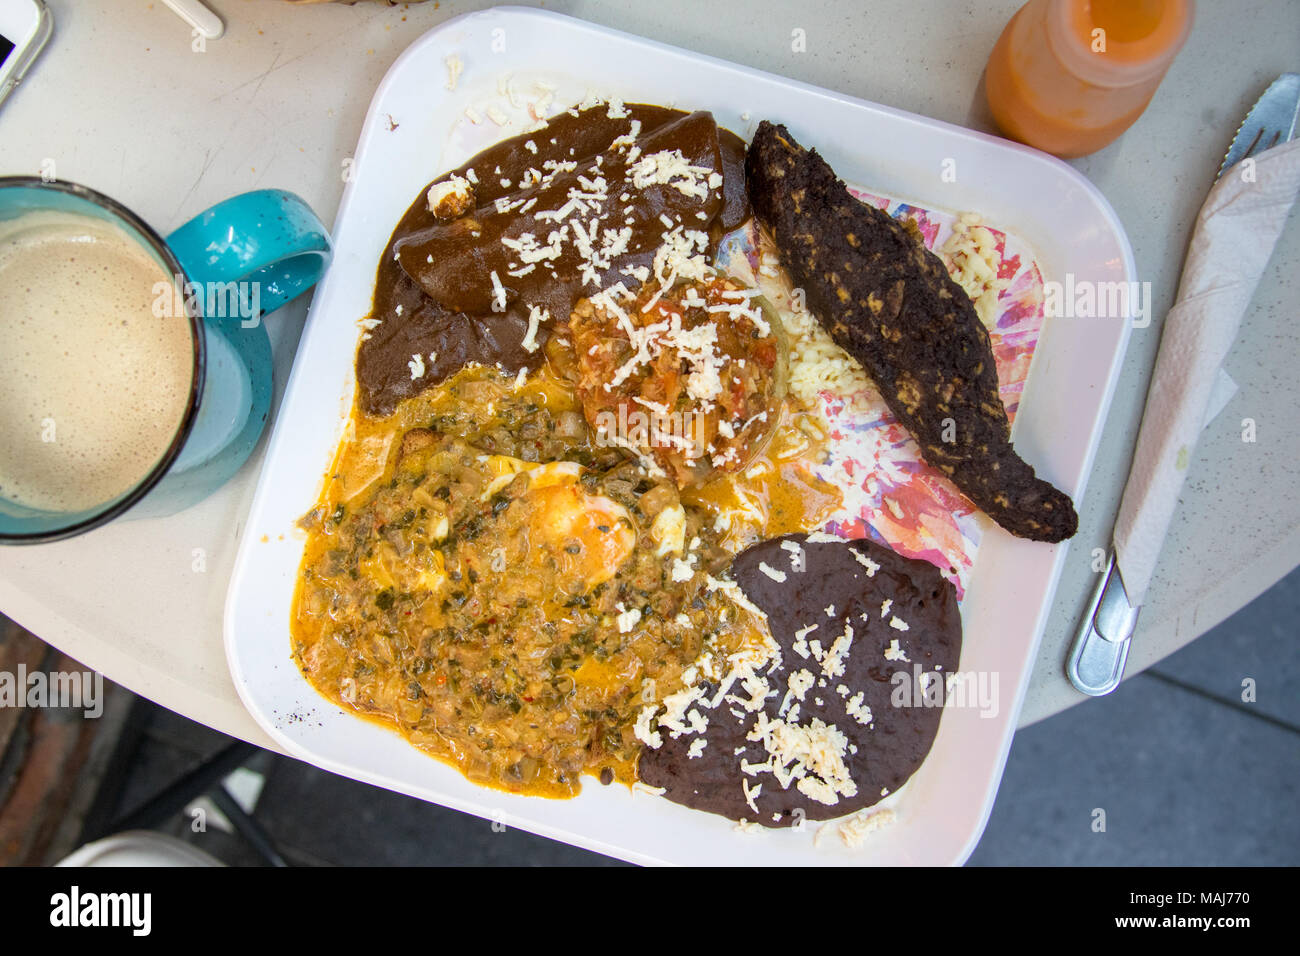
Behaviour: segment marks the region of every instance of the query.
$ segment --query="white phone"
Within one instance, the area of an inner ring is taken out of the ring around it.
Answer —
[[[0,104],[8,96],[21,80],[51,35],[52,19],[42,0],[0,0]]]

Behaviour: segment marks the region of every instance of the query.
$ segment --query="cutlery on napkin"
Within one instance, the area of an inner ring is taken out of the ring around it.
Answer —
[[[1175,304],[1167,315],[1131,468],[1113,531],[1114,549],[1079,628],[1067,660],[1067,675],[1077,689],[1095,697],[1109,692],[1119,685],[1136,621],[1150,584],[1201,430],[1225,405],[1235,387],[1221,367],[1300,189],[1300,141],[1293,140],[1300,97],[1300,74],[1285,74],[1269,88],[1244,121],[1194,226]]]

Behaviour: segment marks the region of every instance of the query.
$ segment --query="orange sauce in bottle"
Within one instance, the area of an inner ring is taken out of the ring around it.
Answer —
[[[1030,0],[1015,14],[1002,33],[989,59],[985,80],[986,94],[994,119],[1006,136],[1062,157],[1080,156],[1101,149],[1120,135],[1140,117],[1191,29],[1194,0]]]

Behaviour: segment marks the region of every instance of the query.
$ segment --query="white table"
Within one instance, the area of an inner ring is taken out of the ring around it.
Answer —
[[[57,28],[50,47],[0,114],[0,174],[35,174],[52,159],[57,175],[106,191],[166,233],[211,204],[246,189],[275,186],[298,192],[330,223],[341,197],[343,164],[353,149],[371,94],[391,62],[417,36],[446,18],[490,3],[297,7],[277,0],[208,0],[227,22],[226,35],[197,52],[186,26],[161,3],[118,0],[48,0]],[[206,502],[168,520],[123,520],[72,540],[38,547],[0,549],[0,609],[43,638],[134,691],[195,720],[265,747],[272,744],[241,706],[227,672],[220,629],[227,582],[262,455],[260,447],[235,480]],[[1129,675],[1171,653],[1246,604],[1300,562],[1300,413],[1294,367],[1300,340],[1294,319],[1300,228],[1284,236],[1226,367],[1242,388],[1202,440],[1133,645]],[[990,130],[978,83],[988,52],[1018,0],[720,1],[666,0],[640,4],[572,0],[545,4],[548,8],[947,121]],[[1153,282],[1155,315],[1162,316],[1173,296],[1190,225],[1243,112],[1277,73],[1300,68],[1300,4],[1255,0],[1202,0],[1194,33],[1144,117],[1117,144],[1076,164],[1108,197],[1130,233],[1140,278]],[[1091,550],[1108,544],[1158,343],[1159,321],[1134,334],[1065,570],[1021,718],[1022,726],[1083,700],[1063,676],[1064,653],[1093,582]],[[306,309],[296,302],[271,320],[278,402]],[[1255,418],[1259,441],[1241,442],[1241,419]],[[791,30],[806,30],[807,52],[791,52]]]

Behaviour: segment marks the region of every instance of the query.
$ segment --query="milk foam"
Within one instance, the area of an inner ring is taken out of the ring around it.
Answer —
[[[167,271],[127,233],[112,223],[70,213],[39,210],[0,223],[0,496],[30,507],[59,512],[81,511],[108,502],[139,483],[160,460],[180,426],[192,387],[193,347],[189,321],[184,315],[154,315],[158,288],[175,286]]]

